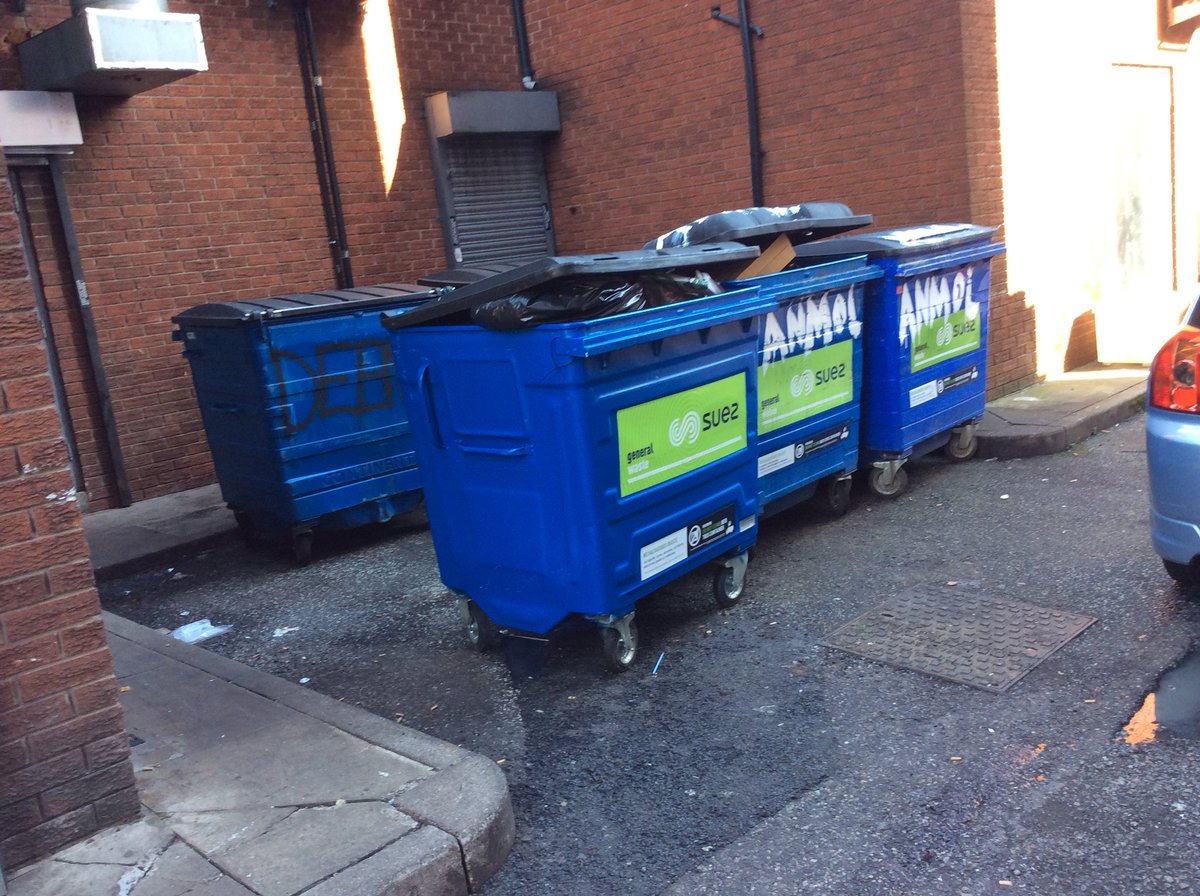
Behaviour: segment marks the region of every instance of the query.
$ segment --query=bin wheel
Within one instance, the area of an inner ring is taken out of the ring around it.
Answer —
[[[826,480],[824,487],[824,501],[826,509],[835,517],[844,516],[848,511],[850,506],[851,486],[851,481],[850,477],[842,478],[835,477]]]
[[[253,545],[256,540],[257,532],[253,521],[249,514],[244,511],[234,511],[234,517],[240,538],[248,546]]]
[[[469,599],[462,602],[463,613],[466,624],[467,638],[470,645],[479,652],[487,651],[498,643],[500,636],[500,629],[475,602]]]
[[[292,551],[295,561],[302,566],[308,565],[312,558],[313,538],[313,531],[303,531],[292,534]]]
[[[869,487],[877,495],[881,497],[892,498],[899,496],[906,488],[908,479],[907,472],[903,467],[898,468],[889,478],[887,469],[876,467],[871,469],[868,480]]]
[[[721,567],[715,573],[713,579],[713,592],[714,598],[719,608],[724,609],[732,608],[740,602],[745,590],[745,582],[744,573],[739,582],[735,569],[729,567]]]
[[[632,665],[637,655],[637,631],[634,623],[631,619],[627,624],[627,636],[614,627],[605,627],[601,629],[602,647],[605,660],[610,669],[617,672],[627,671]]]
[[[943,455],[948,459],[955,462],[961,462],[969,460],[975,456],[979,447],[979,441],[973,432],[968,433],[964,430],[953,434],[942,450]]]

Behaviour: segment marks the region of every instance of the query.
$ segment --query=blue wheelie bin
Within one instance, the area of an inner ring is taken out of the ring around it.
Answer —
[[[860,405],[862,385],[864,284],[881,276],[879,270],[858,256],[727,283],[733,288],[757,285],[763,296],[775,299],[777,304],[761,321],[758,371],[758,490],[763,515],[769,515],[814,496],[820,487],[827,509],[839,516],[849,508],[851,477],[858,465]]]
[[[758,488],[762,516],[769,515],[812,497],[821,487],[827,508],[838,516],[848,510],[851,480],[858,463],[859,406],[862,381],[864,284],[881,276],[879,269],[866,263],[865,255],[811,264],[725,283],[730,288],[758,287],[762,294],[778,304],[761,319],[758,373]],[[864,226],[872,221],[870,215],[855,215],[846,205],[834,202],[815,202],[777,208],[740,209],[706,216],[653,240],[648,246],[703,244],[711,240],[733,240],[762,246],[785,236],[784,252],[795,253],[794,245]]]
[[[421,492],[407,415],[395,381],[390,340],[378,321],[381,310],[403,311],[438,295],[437,291],[398,284],[198,305],[175,316],[174,339],[183,343],[220,489],[245,536],[274,535],[289,539],[295,558],[303,564],[310,560],[314,530],[385,521],[420,504]]]
[[[633,278],[644,271],[751,258],[758,249],[727,246],[682,251],[642,251],[544,259],[471,284],[411,314],[385,313],[406,403],[409,407],[430,524],[442,581],[461,596],[470,641],[483,650],[504,630],[544,635],[572,615],[600,625],[606,661],[618,671],[632,664],[638,646],[633,617],[637,601],[689,571],[713,563],[717,603],[728,607],[740,598],[748,553],[757,536],[755,415],[758,318],[775,303],[749,288],[596,319],[564,321],[505,331],[481,327],[462,315],[465,309],[540,283],[544,290],[575,275],[622,272]]]
[[[883,275],[868,286],[864,314],[865,349],[859,464],[871,464],[868,482],[874,493],[891,498],[902,493],[907,484],[906,460],[940,449],[952,460],[968,460],[978,449],[975,427],[986,411],[986,367],[991,259],[1004,251],[1004,244],[992,241],[996,228],[967,224],[936,224],[826,239],[796,247],[796,256],[807,263],[865,254]]]

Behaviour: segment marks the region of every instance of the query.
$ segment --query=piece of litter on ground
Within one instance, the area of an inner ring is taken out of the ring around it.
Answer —
[[[1002,494],[1000,497],[1001,500],[1006,500],[1010,498],[1010,494]]]
[[[299,627],[282,627],[274,629],[273,636],[275,638],[279,638],[291,633],[299,630]]]
[[[951,756],[950,759],[951,762],[959,762],[963,761],[963,757],[961,756]]]
[[[232,630],[232,625],[215,625],[206,618],[183,625],[171,632],[173,638],[187,643],[194,644]]]
[[[1094,704],[1097,702],[1095,699],[1090,699],[1090,698],[1083,701],[1086,704]]]
[[[665,652],[661,652],[659,657],[653,668],[651,675],[656,676],[660,666],[665,656]]]
[[[311,681],[311,677],[303,677],[299,679],[299,683],[303,684],[307,684]]]
[[[132,691],[132,686],[125,685],[127,686],[122,686],[117,689],[121,693],[127,693]]]
[[[183,610],[178,613],[182,617],[186,617],[191,615],[191,611],[185,610]]]

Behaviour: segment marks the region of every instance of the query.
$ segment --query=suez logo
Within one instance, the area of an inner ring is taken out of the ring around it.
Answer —
[[[949,345],[954,339],[973,334],[978,327],[979,305],[974,296],[975,265],[966,265],[952,272],[942,272],[906,280],[900,290],[899,339],[902,346],[921,338],[921,327],[939,324],[933,337],[939,347]],[[952,322],[949,316],[957,312],[965,312],[964,319],[958,323]]]
[[[741,409],[740,402],[734,401],[719,408],[714,408],[700,413],[692,409],[672,420],[667,429],[666,435],[669,442],[675,449],[685,444],[694,445],[699,439],[701,434],[738,420]],[[629,472],[638,472],[648,468],[650,464],[648,458],[654,454],[654,444],[652,442],[646,445],[625,453]]]
[[[793,397],[799,398],[811,395],[819,387],[843,378],[848,375],[848,369],[845,361],[815,370],[807,369],[800,374],[791,377],[789,384],[789,390]],[[778,403],[778,395],[773,398]]]
[[[618,410],[616,420],[620,491],[624,497],[668,481],[747,448],[749,428],[745,412],[748,388],[745,374],[741,372],[721,379]]]

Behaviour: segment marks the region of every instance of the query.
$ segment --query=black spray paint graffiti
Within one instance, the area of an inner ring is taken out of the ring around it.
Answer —
[[[386,340],[360,340],[352,342],[318,344],[310,356],[304,357],[292,352],[273,348],[271,358],[279,388],[285,433],[290,436],[303,431],[315,420],[324,420],[339,414],[346,414],[359,418],[371,413],[390,409],[396,404],[392,377],[393,360],[390,345]]]

